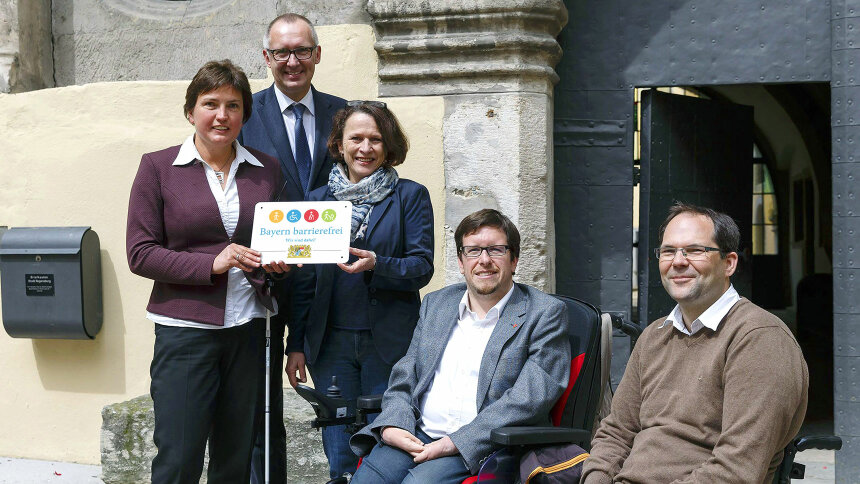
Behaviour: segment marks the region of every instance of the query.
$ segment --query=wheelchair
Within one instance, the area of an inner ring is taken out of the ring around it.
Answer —
[[[639,326],[627,322],[617,315],[602,312],[595,306],[577,298],[555,295],[567,307],[570,324],[568,338],[571,348],[570,377],[567,387],[550,412],[552,427],[504,427],[492,430],[490,439],[499,449],[484,460],[478,474],[465,480],[462,484],[510,484],[518,481],[520,456],[529,448],[555,445],[576,444],[588,451],[599,418],[608,412],[612,392],[609,382],[609,372],[611,357],[611,341],[613,329],[631,338],[631,350],[642,330]],[[345,425],[348,433],[353,434],[368,424],[368,416],[381,411],[382,395],[361,396],[357,399],[355,414],[349,414],[346,400],[342,398],[334,376],[332,383],[325,392],[300,384],[294,390],[313,407],[316,417],[310,424],[313,429],[334,425]],[[794,461],[796,454],[808,449],[840,450],[842,443],[841,438],[834,436],[808,436],[795,438],[785,449],[783,459],[775,474],[774,484],[790,484],[790,479],[804,479],[805,466]],[[326,484],[347,484],[349,477],[339,477]]]

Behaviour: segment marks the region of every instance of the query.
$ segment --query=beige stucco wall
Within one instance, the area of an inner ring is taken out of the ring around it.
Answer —
[[[144,310],[152,283],[129,272],[125,255],[125,224],[129,190],[142,153],[180,143],[192,130],[181,114],[186,82],[132,82],[94,84],[0,96],[0,226],[92,226],[101,240],[104,311],[104,326],[94,341],[14,339],[0,331],[0,455],[98,464],[102,406],[148,393],[153,339],[152,323],[144,319]],[[408,133],[412,148],[399,174],[428,186],[434,206],[436,226],[436,274],[427,289],[440,288],[444,279],[443,241],[444,187],[442,140],[443,103],[440,97],[386,99]],[[352,99],[377,97],[376,59],[372,28],[363,24],[319,28],[323,54],[314,79],[318,89]],[[271,80],[254,80],[254,91],[268,86]]]

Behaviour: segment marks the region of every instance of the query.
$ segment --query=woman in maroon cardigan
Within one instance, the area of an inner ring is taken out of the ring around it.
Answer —
[[[256,403],[264,375],[264,319],[267,308],[272,310],[272,299],[265,290],[259,253],[249,248],[255,203],[275,198],[281,182],[278,161],[260,152],[242,147],[236,140],[242,126],[251,114],[252,96],[246,75],[228,60],[208,63],[199,70],[186,91],[184,112],[195,131],[180,145],[143,155],[130,195],[127,231],[127,255],[131,272],[154,280],[146,317],[155,323],[155,344],[151,372],[155,419],[154,440],[159,451],[152,464],[152,483],[199,483],[207,437],[210,451],[208,483],[249,483],[249,464],[258,409]]]

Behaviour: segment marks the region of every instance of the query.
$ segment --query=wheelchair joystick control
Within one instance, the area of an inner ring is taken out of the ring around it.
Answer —
[[[320,390],[299,384],[295,387],[295,391],[303,398],[310,403],[317,417],[310,425],[314,428],[319,428],[331,425],[341,425],[353,422],[355,417],[347,415],[348,406],[346,401],[342,396],[341,390],[337,385],[336,377],[332,377],[331,385],[324,393]]]
[[[341,398],[342,394],[340,389],[337,385],[337,377],[332,375],[331,385],[327,388],[326,392],[326,396],[333,398]]]

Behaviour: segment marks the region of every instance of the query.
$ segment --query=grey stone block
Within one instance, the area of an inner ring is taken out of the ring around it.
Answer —
[[[156,455],[156,448],[152,439],[154,424],[152,401],[148,394],[130,400],[106,406],[102,409],[101,449],[102,479],[105,484],[125,484],[149,482],[152,458]],[[288,483],[293,484],[317,484],[328,481],[328,464],[322,448],[321,433],[310,428],[309,422],[315,417],[311,407],[291,389],[285,389],[283,417],[287,433]],[[207,452],[204,463],[204,470],[200,483],[206,483]]]
[[[152,439],[154,421],[152,401],[148,394],[130,400],[106,406],[102,410],[101,449],[102,479],[106,484],[132,483],[149,482],[151,463],[157,451]]]

